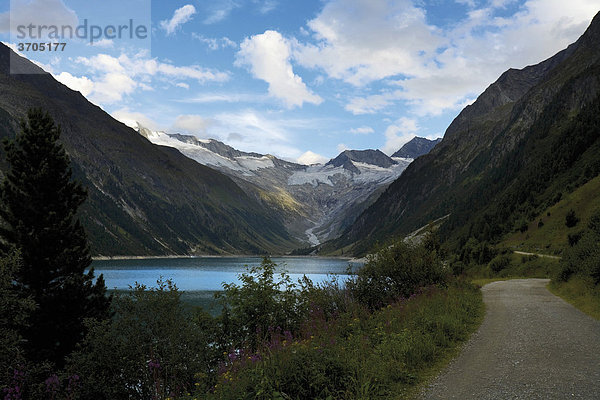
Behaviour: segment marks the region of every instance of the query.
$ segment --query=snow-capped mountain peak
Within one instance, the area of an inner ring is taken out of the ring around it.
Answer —
[[[313,245],[321,241],[335,236],[363,210],[374,201],[385,187],[399,176],[412,160],[400,158],[390,158],[379,150],[346,150],[325,164],[314,164],[309,166],[286,161],[267,154],[243,152],[214,139],[200,139],[195,136],[152,131],[138,124],[138,132],[152,142],[156,144],[175,148],[188,157],[204,165],[217,169],[233,178],[248,193],[264,201],[271,203],[272,208],[281,215],[290,231],[299,238]]]

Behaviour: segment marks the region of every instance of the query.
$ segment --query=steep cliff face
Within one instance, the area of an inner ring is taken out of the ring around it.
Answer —
[[[448,128],[442,141],[427,155],[415,160],[375,203],[359,217],[353,227],[348,230],[330,247],[341,247],[355,244],[355,251],[362,252],[372,243],[389,235],[402,235],[438,217],[452,213],[446,229],[451,231],[469,223],[469,215],[476,216],[486,208],[485,201],[491,201],[519,178],[519,171],[513,166],[518,165],[524,170],[531,167],[539,157],[550,157],[536,152],[544,146],[550,146],[556,135],[577,119],[582,111],[597,99],[600,89],[598,70],[600,55],[600,13],[582,37],[575,43],[542,63],[519,70],[510,69],[482,93],[474,103],[463,110]],[[531,141],[545,128],[545,132],[536,144]],[[502,187],[494,183],[493,179],[504,182]],[[514,160],[512,167],[507,165],[507,160]],[[565,168],[572,168],[576,164],[572,163]],[[507,204],[509,208],[518,204]],[[505,172],[505,178],[499,178]]]
[[[421,156],[429,153],[442,139],[431,140],[424,138],[419,137],[415,137],[404,145],[395,153],[390,157],[408,158],[415,159]]]
[[[10,50],[0,43],[0,137],[12,137],[18,130],[18,122],[30,107],[41,107],[48,111],[62,128],[62,140],[73,161],[75,175],[88,187],[89,199],[81,211],[84,224],[89,233],[94,254],[110,255],[129,254],[134,255],[212,253],[254,253],[281,252],[297,247],[298,243],[291,238],[280,220],[272,215],[263,205],[248,195],[227,176],[197,163],[171,148],[156,146],[132,129],[116,121],[98,107],[88,102],[80,93],[70,90],[28,61],[13,54],[13,60],[39,73],[35,74],[9,75]]]

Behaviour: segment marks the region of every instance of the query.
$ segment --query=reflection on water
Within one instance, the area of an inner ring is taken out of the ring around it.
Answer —
[[[103,273],[107,288],[120,290],[127,289],[136,282],[151,287],[155,287],[157,281],[161,276],[165,279],[171,279],[179,289],[186,291],[214,291],[222,289],[222,283],[239,283],[238,275],[246,270],[246,265],[259,265],[263,258],[259,257],[200,257],[194,258],[159,259],[101,260],[94,261],[92,265],[95,269],[96,276]],[[308,257],[276,257],[271,259],[279,265],[277,272],[286,271],[291,278],[295,281],[305,275],[316,283],[328,280],[333,273],[343,279],[349,266],[354,270],[362,264],[351,263],[347,260],[334,258]]]

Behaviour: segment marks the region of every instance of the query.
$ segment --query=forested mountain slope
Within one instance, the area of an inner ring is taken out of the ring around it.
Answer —
[[[154,145],[135,131],[117,121],[98,107],[90,103],[79,93],[69,89],[55,80],[50,74],[44,73],[26,59],[14,56],[24,67],[35,70],[37,74],[9,75],[10,48],[0,43],[0,137],[13,137],[19,128],[18,122],[30,107],[43,107],[62,127],[62,140],[72,160],[76,178],[82,181],[89,191],[89,198],[83,208],[82,218],[91,240],[93,254],[99,255],[125,255],[253,253],[282,252],[296,247],[298,243],[291,239],[281,221],[272,215],[264,204],[246,194],[228,176],[199,164],[172,148]]]
[[[383,241],[390,236],[403,235],[439,217],[450,214],[448,221],[442,227],[442,236],[459,244],[471,235],[481,240],[495,240],[521,220],[533,218],[536,213],[559,200],[562,192],[572,190],[596,176],[600,170],[600,13],[578,41],[544,62],[518,70],[508,70],[480,96],[475,103],[465,108],[448,128],[442,141],[429,154],[417,159],[341,237],[327,246],[326,250],[351,246],[355,253],[365,252],[377,241]]]

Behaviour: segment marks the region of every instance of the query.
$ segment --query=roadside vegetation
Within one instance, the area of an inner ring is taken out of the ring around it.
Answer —
[[[86,337],[66,359],[64,368],[49,366],[47,379],[39,383],[29,381],[27,367],[19,368],[17,378],[3,382],[5,393],[17,387],[30,398],[81,399],[374,399],[409,398],[456,353],[458,348],[480,324],[484,310],[480,293],[475,286],[452,276],[439,255],[439,246],[433,237],[416,246],[400,242],[371,256],[365,266],[345,282],[334,280],[316,285],[306,278],[294,283],[286,274],[275,273],[277,266],[269,258],[240,276],[240,285],[226,283],[216,299],[222,310],[217,318],[198,308],[193,310],[181,300],[181,292],[169,281],[160,280],[156,289],[138,285],[127,293],[115,293],[111,303],[112,318],[86,320]],[[5,373],[12,365],[10,360],[2,360]],[[30,306],[26,301],[20,308],[25,315]],[[20,345],[12,339],[9,344],[17,350]],[[16,315],[15,326],[23,317]],[[7,298],[14,308],[15,299]]]
[[[481,286],[492,281],[515,278],[551,278],[549,288],[552,292],[595,318],[600,319],[600,204],[597,198],[597,194],[600,187],[600,177],[596,177],[567,195],[561,196],[557,202],[539,214],[519,224],[498,243],[480,242],[473,238],[466,241],[450,259],[450,264],[455,274],[460,274]],[[515,251],[530,252],[534,255],[516,254]]]

